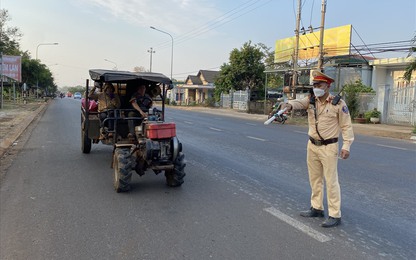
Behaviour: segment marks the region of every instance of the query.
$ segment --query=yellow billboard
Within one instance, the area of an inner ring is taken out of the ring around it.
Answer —
[[[351,32],[352,26],[350,25],[347,25],[324,30],[324,56],[329,57],[327,56],[349,55],[350,53]],[[299,47],[298,60],[317,59],[319,55],[320,30],[316,32],[310,33],[299,36]],[[277,40],[275,46],[275,63],[286,62],[293,59],[296,37],[293,37]]]

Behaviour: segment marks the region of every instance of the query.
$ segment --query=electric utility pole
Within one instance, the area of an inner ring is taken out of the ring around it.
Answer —
[[[296,93],[297,75],[298,65],[299,45],[299,32],[300,28],[301,10],[301,0],[298,0],[298,7],[296,23],[295,38],[294,56],[293,59],[293,65],[292,86],[292,96],[294,100],[296,97]]]
[[[146,51],[150,53],[150,72],[152,72],[152,54],[156,52],[152,50],[154,49],[151,47],[149,48],[151,49]]]
[[[325,22],[326,4],[326,0],[322,0],[321,11],[321,17],[320,36],[319,55],[318,63],[318,67],[317,69],[322,72],[323,70],[324,52],[324,26]]]

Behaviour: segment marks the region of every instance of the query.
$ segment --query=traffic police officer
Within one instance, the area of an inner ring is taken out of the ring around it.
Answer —
[[[323,227],[333,227],[341,224],[341,195],[337,168],[338,158],[343,159],[348,159],[350,152],[350,147],[354,139],[354,136],[349,111],[346,104],[343,100],[333,96],[329,93],[330,85],[335,80],[319,71],[313,71],[313,94],[300,100],[291,100],[282,105],[282,109],[287,107],[289,112],[292,109],[307,109],[309,129],[308,131],[309,139],[307,146],[307,162],[311,191],[311,206],[309,210],[301,212],[300,215],[304,217],[324,217],[323,195],[324,193],[324,182],[325,180],[327,190],[328,218],[320,225]],[[343,142],[340,154],[339,152],[338,138],[341,131]]]

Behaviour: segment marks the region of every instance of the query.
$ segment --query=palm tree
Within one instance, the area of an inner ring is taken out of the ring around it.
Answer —
[[[416,70],[416,58],[414,61],[409,64],[406,68],[404,75],[404,78],[408,81],[410,81],[411,80],[412,72]],[[412,51],[415,52],[416,52],[416,47],[412,47]]]

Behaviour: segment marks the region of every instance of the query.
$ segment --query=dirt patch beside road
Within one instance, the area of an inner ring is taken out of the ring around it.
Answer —
[[[43,102],[34,102],[26,104],[12,104],[14,103],[5,104],[3,109],[0,110],[0,159],[5,152],[19,137],[22,133],[29,125],[38,114],[46,107],[47,103]]]

